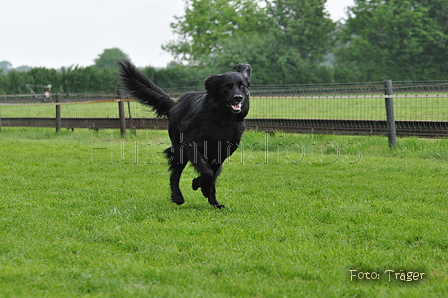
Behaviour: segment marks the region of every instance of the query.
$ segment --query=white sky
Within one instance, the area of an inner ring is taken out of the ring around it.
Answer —
[[[94,64],[93,60],[107,48],[118,47],[130,56],[131,60],[138,66],[147,66],[164,67],[173,58],[161,49],[161,45],[176,38],[172,33],[170,23],[175,21],[174,16],[183,16],[185,5],[183,0],[68,0],[0,0],[0,61],[9,61],[15,67],[26,65],[34,67],[59,68],[73,65],[86,66]],[[327,8],[333,20],[339,20],[346,17],[345,8],[354,4],[352,0],[327,0]]]

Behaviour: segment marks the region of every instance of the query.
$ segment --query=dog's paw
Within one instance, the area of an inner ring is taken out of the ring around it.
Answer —
[[[196,191],[198,189],[201,187],[201,183],[202,181],[200,177],[196,177],[198,178],[194,178],[192,181],[192,189]]]
[[[220,204],[216,204],[218,205],[213,205],[214,207],[218,209],[222,209],[226,207],[225,206]]]
[[[178,195],[172,194],[172,202],[173,202],[179,205],[182,205],[185,201],[182,194],[176,194]]]

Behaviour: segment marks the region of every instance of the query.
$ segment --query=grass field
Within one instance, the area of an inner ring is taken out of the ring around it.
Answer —
[[[348,98],[340,98],[329,95],[328,98],[251,98],[251,109],[248,118],[282,118],[305,119],[340,119],[363,120],[384,120],[386,116],[384,99],[360,95],[352,95]],[[411,98],[398,98],[394,99],[395,107],[395,116],[396,120],[448,121],[448,97],[443,97]],[[61,105],[61,117],[77,118],[86,117],[95,117],[118,118],[118,102],[106,102],[107,103]],[[55,117],[55,105],[22,105],[20,106],[0,106],[1,117]],[[154,115],[150,109],[135,102],[130,102],[131,117],[153,117]],[[126,117],[129,116],[128,104],[125,102]]]
[[[446,297],[448,293],[448,202],[448,139],[399,139],[396,150],[388,149],[387,138],[371,137],[271,134],[248,132],[243,136],[243,146],[224,167],[217,186],[218,198],[227,208],[214,210],[199,193],[191,190],[190,184],[196,173],[188,167],[181,180],[187,203],[179,207],[169,201],[167,166],[159,153],[169,144],[165,131],[138,131],[134,138],[120,139],[118,131],[106,130],[97,132],[78,129],[55,134],[53,129],[3,128],[0,134],[0,195],[0,297]]]

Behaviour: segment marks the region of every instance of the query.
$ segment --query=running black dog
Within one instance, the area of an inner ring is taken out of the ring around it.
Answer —
[[[171,172],[170,183],[172,194],[172,201],[180,205],[184,203],[184,198],[179,187],[180,176],[188,161],[190,161],[200,176],[192,180],[192,188],[196,190],[201,188],[202,194],[207,197],[210,204],[218,208],[225,207],[216,201],[216,190],[215,185],[223,163],[238,147],[245,128],[244,119],[247,115],[249,110],[249,94],[248,90],[252,70],[250,65],[240,63],[233,67],[236,72],[229,72],[217,75],[212,75],[204,81],[206,92],[188,92],[181,96],[179,100],[175,101],[142,73],[128,60],[118,61],[122,85],[141,103],[152,107],[158,116],[169,116],[169,135],[172,143],[171,147],[165,150]]]

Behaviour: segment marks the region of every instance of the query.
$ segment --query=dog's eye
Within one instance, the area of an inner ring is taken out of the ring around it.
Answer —
[[[225,85],[224,88],[226,90],[231,90],[233,88],[233,84],[227,84],[229,85]]]
[[[245,89],[245,87],[246,86],[242,85],[241,84],[240,89]]]

